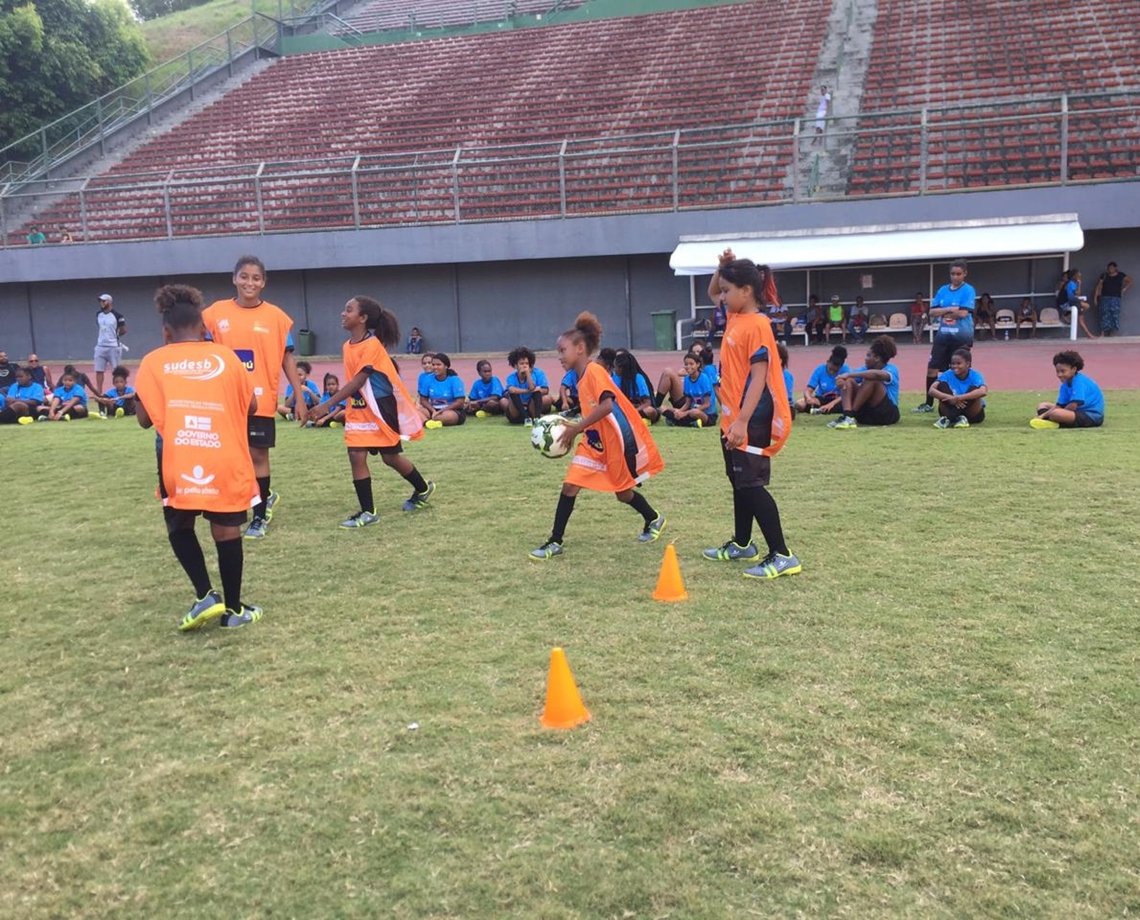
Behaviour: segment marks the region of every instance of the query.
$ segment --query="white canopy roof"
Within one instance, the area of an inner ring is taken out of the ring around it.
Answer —
[[[956,257],[971,257],[1057,253],[1080,250],[1084,241],[1077,213],[1002,218],[845,227],[738,234],[683,236],[669,261],[676,275],[711,275],[723,250],[730,247],[737,256],[776,268],[802,268],[862,263],[947,260]]]

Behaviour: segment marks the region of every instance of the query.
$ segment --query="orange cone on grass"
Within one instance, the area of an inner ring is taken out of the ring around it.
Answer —
[[[653,599],[660,601],[681,601],[689,599],[685,589],[674,545],[670,543],[666,547],[656,587],[652,595]]]
[[[591,717],[584,705],[562,648],[558,647],[552,650],[548,674],[546,700],[540,722],[545,728],[568,729],[573,728],[588,721]]]

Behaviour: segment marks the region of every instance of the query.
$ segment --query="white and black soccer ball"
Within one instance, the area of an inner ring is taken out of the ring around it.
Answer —
[[[566,419],[559,415],[553,414],[539,418],[534,422],[531,434],[531,442],[533,447],[547,457],[554,458],[567,454],[567,449],[560,444],[559,438],[565,429]]]

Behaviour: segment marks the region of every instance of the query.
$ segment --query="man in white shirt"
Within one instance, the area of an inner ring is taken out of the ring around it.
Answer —
[[[101,294],[99,298],[100,308],[96,315],[98,334],[94,352],[94,365],[96,376],[96,387],[100,396],[104,394],[104,374],[113,370],[120,363],[123,347],[120,338],[126,334],[127,329],[124,316],[113,309],[113,298],[108,294]]]

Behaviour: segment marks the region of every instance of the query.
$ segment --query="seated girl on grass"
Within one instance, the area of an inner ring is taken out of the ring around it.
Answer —
[[[667,425],[687,427],[715,427],[718,420],[717,402],[710,379],[703,371],[701,356],[691,351],[682,360],[686,372],[683,382],[683,395],[679,402],[662,410]]]
[[[933,425],[938,429],[957,428],[966,428],[983,422],[985,418],[985,397],[988,391],[982,374],[972,368],[972,351],[963,347],[954,351],[950,360],[950,368],[940,374],[930,386],[929,393],[936,401],[940,418]]]
[[[655,405],[649,379],[632,353],[624,349],[619,349],[616,354],[612,379],[620,388],[622,392],[633,405],[641,417],[651,424],[656,422],[662,415]]]
[[[502,413],[501,400],[504,394],[503,384],[498,377],[493,374],[493,370],[490,360],[482,359],[475,365],[478,377],[472,384],[467,397],[466,413],[481,418],[485,418]]]
[[[1083,374],[1084,362],[1080,354],[1075,351],[1068,350],[1056,354],[1053,359],[1056,375],[1061,382],[1056,403],[1043,402],[1037,408],[1037,415],[1030,420],[1031,427],[1040,429],[1099,427],[1104,422],[1105,400],[1099,386],[1089,377]]]
[[[860,424],[870,426],[888,426],[898,423],[899,374],[897,368],[890,363],[898,351],[892,336],[884,335],[873,340],[866,353],[864,366],[836,377],[840,387],[842,412],[841,417],[828,423],[828,427],[841,430],[857,428]]]
[[[839,375],[848,373],[849,369],[846,362],[848,352],[846,347],[838,345],[833,348],[827,361],[819,365],[813,370],[802,397],[794,405],[799,412],[808,412],[812,414],[829,414],[841,408],[841,395],[836,381]]]

